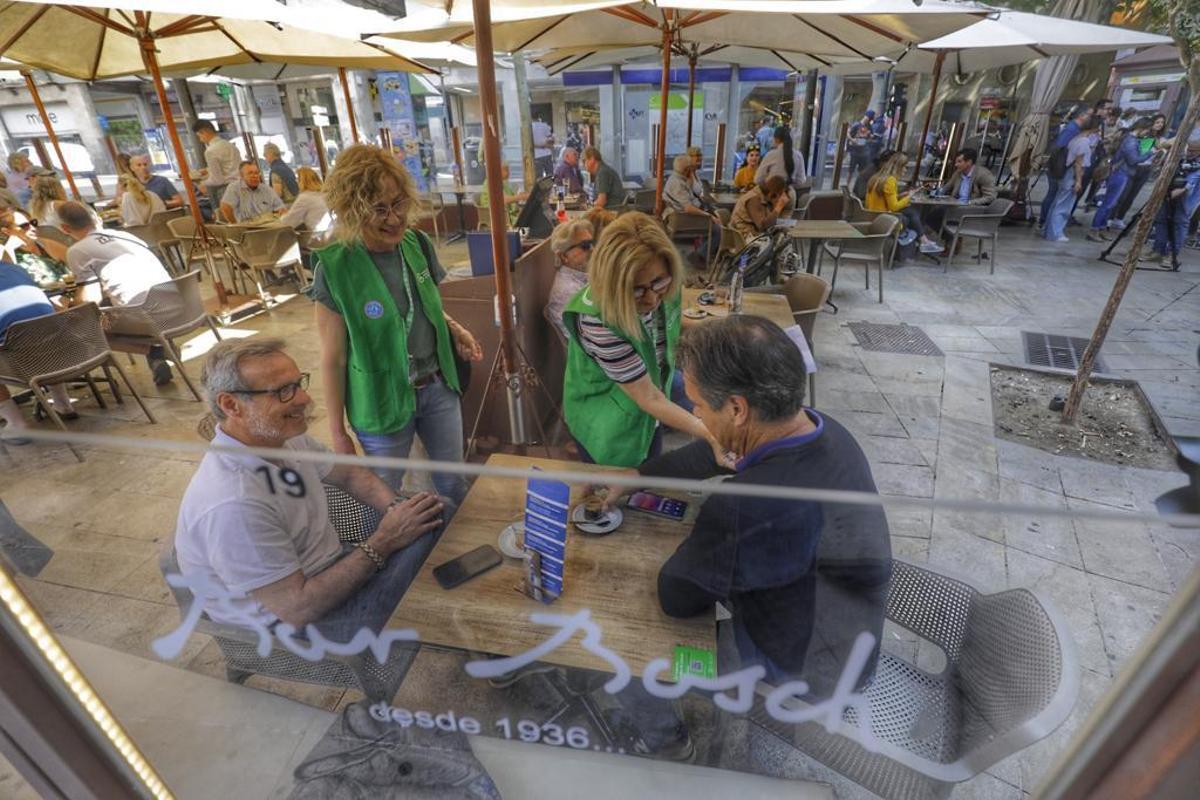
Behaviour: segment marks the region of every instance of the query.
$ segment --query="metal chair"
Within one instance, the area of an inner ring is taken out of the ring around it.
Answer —
[[[1052,607],[1029,589],[1012,589],[986,595],[970,584],[900,561],[894,561],[886,618],[942,650],[947,667],[939,673],[930,673],[886,651],[881,652],[873,678],[865,690],[873,731],[883,748],[872,753],[844,735],[827,733],[821,723],[782,724],[756,707],[751,719],[803,752],[878,795],[893,800],[914,800],[947,796],[955,784],[965,781],[1050,734],[1069,716],[1079,693],[1080,669],[1068,627]],[[856,711],[846,710],[842,720],[856,725]],[[759,684],[760,696],[774,687]]]
[[[394,643],[386,663],[380,664],[370,651],[352,656],[326,655],[321,661],[309,661],[286,649],[274,637],[271,642],[272,648],[265,658],[257,653],[258,635],[250,629],[232,624],[216,622],[203,613],[194,630],[213,637],[225,658],[227,681],[241,684],[255,674],[318,685],[358,689],[371,700],[389,700],[395,696],[416,654],[417,644]],[[336,487],[325,485],[326,499],[331,521],[342,542],[362,542],[378,525],[379,514]],[[164,576],[181,573],[172,542],[160,554],[159,567]],[[168,584],[179,608],[181,617],[185,619],[194,599],[189,589]]]
[[[198,256],[198,251],[202,238],[193,218],[189,213],[177,217],[166,219],[166,227],[182,252],[182,263],[189,266]]]
[[[831,285],[835,287],[840,263],[844,260],[863,263],[866,289],[870,290],[869,273],[872,262],[877,266],[879,293],[879,302],[883,303],[883,269],[885,262],[890,264],[896,250],[898,233],[901,227],[899,218],[890,214],[879,214],[872,222],[860,225],[866,235],[860,238],[840,240],[826,244],[825,249],[834,259],[834,272]]]
[[[45,387],[77,379],[86,380],[98,404],[106,407],[89,373],[98,368],[103,370],[109,387],[118,403],[124,403],[109,369],[115,369],[151,424],[157,422],[115,358],[102,330],[100,310],[93,302],[56,313],[11,324],[0,347],[0,383],[30,388],[57,427],[66,432],[67,428],[46,394]],[[71,446],[78,460],[83,461],[83,457]]]
[[[218,341],[221,336],[205,309],[199,290],[200,272],[196,270],[151,288],[143,302],[137,305],[106,308],[102,312],[110,331],[107,339],[114,349],[121,350],[134,346],[136,351],[147,345],[160,345],[164,348],[166,357],[175,364],[183,380],[197,401],[201,401],[202,397],[186,373],[179,347],[175,343],[175,339],[207,325]]]
[[[440,240],[440,222],[442,213],[445,206],[443,197],[440,191],[432,191],[428,197],[428,204],[418,216],[418,224],[429,222],[433,229],[434,241]]]
[[[943,221],[939,236],[944,236],[948,232],[952,234],[952,238],[943,267],[947,273],[960,238],[977,238],[978,246],[976,258],[977,263],[981,263],[983,254],[983,239],[990,239],[992,243],[989,274],[994,274],[998,245],[999,228],[1015,202],[1010,199],[996,199],[986,206],[969,207],[951,210],[958,212],[953,214],[948,211]]]

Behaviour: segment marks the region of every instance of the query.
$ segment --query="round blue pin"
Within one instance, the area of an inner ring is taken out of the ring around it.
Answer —
[[[364,312],[367,317],[371,319],[377,319],[383,316],[384,312],[384,308],[381,302],[374,300],[370,300],[364,306]]]

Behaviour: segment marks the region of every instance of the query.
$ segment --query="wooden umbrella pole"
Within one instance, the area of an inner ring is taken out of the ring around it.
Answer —
[[[346,105],[349,119],[353,143],[358,143],[359,137],[355,115],[354,107],[351,94],[346,69],[339,66],[338,71]]]
[[[922,159],[924,154],[925,144],[928,134],[939,85],[943,63],[945,58],[945,51],[938,51],[935,60],[932,86],[922,131],[920,138],[917,142],[913,176],[910,185],[915,188],[918,184]]]
[[[225,307],[228,303],[228,292],[211,260],[211,253],[206,229],[193,182],[190,178],[186,153],[180,140],[173,115],[159,68],[153,39],[148,36],[144,36],[139,39],[143,60],[152,78],[170,140],[178,162],[198,235],[201,240],[220,305]]]
[[[473,0],[475,40],[485,159],[486,189],[488,199],[495,281],[499,305],[500,349],[502,368],[506,377],[513,376],[517,366],[514,325],[511,310],[512,295],[507,242],[508,225],[503,194],[502,159],[499,137],[498,99],[495,75],[489,0]],[[513,438],[518,439],[518,431],[513,430]]]
[[[691,148],[693,139],[693,123],[694,105],[695,77],[697,61],[697,55],[694,48],[689,55],[688,59],[689,77],[688,100],[686,131],[686,139],[687,147]]]
[[[670,78],[671,47],[670,10],[664,10],[662,50],[663,54],[663,62],[661,80],[661,104],[657,140],[656,169],[657,173],[656,188],[655,215],[661,218],[663,210],[663,194],[665,179],[665,159],[667,112]]]
[[[52,146],[57,156],[58,161],[71,189],[72,195],[76,201],[82,201],[82,197],[77,187],[73,176],[64,157],[56,134],[53,129],[52,125],[35,83],[30,72],[22,69],[21,73],[30,92],[35,105]]]

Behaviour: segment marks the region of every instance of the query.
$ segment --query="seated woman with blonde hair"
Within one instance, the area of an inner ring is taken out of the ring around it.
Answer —
[[[296,171],[296,175],[299,192],[290,208],[281,218],[282,224],[298,229],[304,229],[315,234],[326,234],[332,226],[332,218],[323,194],[323,186],[320,176],[310,167],[301,167]]]
[[[899,216],[906,229],[900,236],[900,243],[906,245],[919,235],[921,252],[930,253],[940,252],[943,248],[941,244],[935,242],[926,235],[919,213],[910,206],[910,191],[898,192],[898,178],[905,170],[908,159],[904,153],[897,152],[888,159],[868,182],[865,201],[867,211],[886,212]]]
[[[139,226],[148,224],[155,213],[167,211],[161,196],[147,190],[142,182],[134,174],[122,175],[121,184],[124,189],[121,201],[121,216],[124,226]]]

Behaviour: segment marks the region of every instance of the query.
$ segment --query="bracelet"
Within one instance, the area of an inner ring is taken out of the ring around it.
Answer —
[[[385,567],[385,560],[371,545],[366,542],[359,542],[356,546],[374,563],[377,572],[382,571]]]

